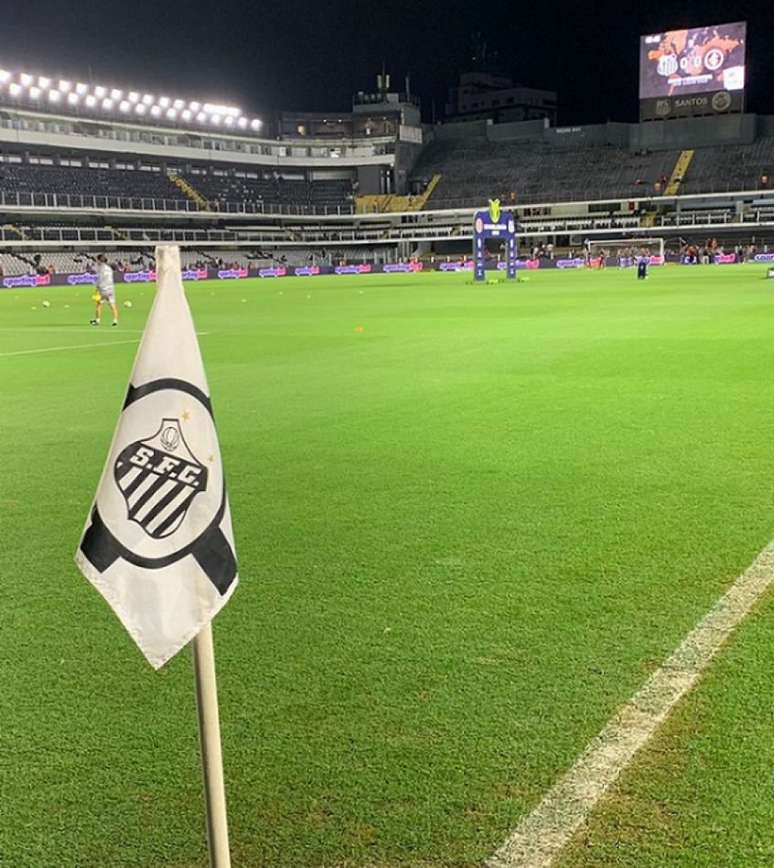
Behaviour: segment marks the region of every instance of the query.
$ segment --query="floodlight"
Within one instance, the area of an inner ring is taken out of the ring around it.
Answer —
[[[51,79],[41,75],[38,79],[38,86],[42,89],[48,89],[51,85]]]
[[[250,123],[250,127],[251,129],[256,131],[260,129],[262,125],[262,121],[259,119],[253,119]]]
[[[135,110],[138,115],[144,115],[146,112],[146,107],[143,103],[139,103],[135,106]]]
[[[98,98],[102,98],[106,96],[107,92],[106,88],[102,86],[96,86],[94,89],[94,95]]]
[[[169,108],[166,113],[166,117],[171,120],[175,120],[177,116],[177,111],[173,108]]]
[[[86,107],[92,108],[96,106],[97,100],[95,96],[91,94],[88,94],[85,99]]]
[[[182,119],[187,122],[192,120],[192,112],[188,109],[184,109],[181,114]]]
[[[40,98],[41,94],[41,90],[38,86],[34,86],[29,89],[29,95],[31,99],[36,100]]]
[[[105,110],[111,110],[113,107],[113,100],[109,98],[105,98],[102,102],[102,108]]]
[[[75,91],[77,94],[82,96],[88,93],[88,85],[79,81],[75,86]]]
[[[0,69],[0,82],[4,83],[8,81],[11,76],[10,72],[4,69]]]
[[[201,103],[197,101],[193,101],[189,103],[190,110],[194,112],[199,112],[201,108]]]
[[[173,107],[177,110],[179,111],[185,107],[185,101],[181,99],[175,99],[173,103]]]
[[[76,105],[79,103],[80,99],[79,95],[74,92],[70,92],[67,97],[67,100],[70,105]]]
[[[225,116],[226,115],[237,116],[240,114],[239,109],[233,107],[217,104],[205,103],[203,107],[205,111],[213,115]]]
[[[19,79],[22,85],[27,86],[27,87],[31,85],[33,81],[33,76],[24,72],[19,75]]]
[[[61,93],[57,90],[51,90],[48,94],[48,98],[50,102],[54,102],[55,103],[60,101],[61,97]]]
[[[16,83],[11,83],[9,86],[9,94],[12,96],[19,96],[22,90],[21,86]]]
[[[130,91],[128,94],[128,100],[132,103],[136,103],[140,100],[140,95],[138,92]]]
[[[147,106],[153,105],[154,100],[154,96],[147,93],[142,96],[142,103]]]
[[[159,105],[153,105],[150,110],[151,115],[154,117],[159,117],[161,113],[161,109]]]
[[[205,112],[201,111],[196,115],[196,117],[197,121],[201,122],[205,122],[207,120],[207,116]]]
[[[230,115],[227,115],[224,120],[224,124],[227,126],[232,126],[234,122],[234,117]]]
[[[70,91],[71,87],[71,82],[64,80],[59,80],[58,89],[62,92],[66,93]]]
[[[216,114],[214,114],[210,116],[210,120],[212,124],[217,125],[221,124],[221,119],[220,115]]]
[[[248,123],[248,119],[246,117],[242,116],[238,118],[238,126],[243,129],[247,127]]]
[[[130,104],[128,100],[122,100],[119,105],[119,110],[124,113],[128,112],[130,109]]]
[[[158,101],[159,107],[166,108],[170,106],[171,102],[170,98],[165,96],[161,96]]]
[[[120,100],[123,95],[122,90],[113,88],[110,93],[111,99],[116,100]]]

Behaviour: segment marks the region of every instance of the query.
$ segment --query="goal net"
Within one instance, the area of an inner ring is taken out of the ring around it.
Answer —
[[[600,264],[600,259],[604,256],[608,264],[616,264],[620,267],[628,267],[635,266],[640,258],[647,256],[651,265],[660,265],[664,263],[664,238],[633,238],[621,240],[599,240],[589,241],[587,245],[589,264],[593,266]]]

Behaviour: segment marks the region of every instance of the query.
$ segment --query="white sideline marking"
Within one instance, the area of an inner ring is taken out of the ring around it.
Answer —
[[[51,352],[64,350],[114,346],[129,344],[136,344],[140,342],[140,338],[136,339],[119,341],[108,341],[101,343],[93,343],[77,345],[71,345],[23,350],[0,353],[0,357],[4,357]],[[211,334],[210,332],[197,332],[197,336],[207,336]]]
[[[774,540],[762,551],[751,565],[716,603],[671,655],[648,679],[640,690],[622,707],[591,742],[568,772],[551,788],[532,812],[527,815],[499,849],[485,864],[490,868],[548,868],[587,818],[597,803],[644,744],[648,741],[676,704],[692,687],[721,646],[774,581]]]
[[[108,341],[101,343],[93,343],[77,345],[70,345],[42,348],[15,351],[0,353],[0,357],[4,357],[24,355],[50,352],[66,350],[99,347],[108,347],[126,344],[134,344],[139,343],[139,339],[131,339],[133,340],[113,341]]]

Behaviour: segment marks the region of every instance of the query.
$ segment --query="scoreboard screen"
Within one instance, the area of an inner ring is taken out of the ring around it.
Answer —
[[[717,91],[742,91],[745,84],[746,21],[727,24],[669,31],[640,37],[640,100],[673,97]]]

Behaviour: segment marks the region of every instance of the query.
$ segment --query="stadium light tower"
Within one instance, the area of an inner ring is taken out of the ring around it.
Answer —
[[[11,75],[9,71],[0,68],[0,83],[6,83],[10,79]]]
[[[33,100],[38,100],[41,95],[41,89],[34,85],[29,88],[29,97]]]
[[[51,103],[56,103],[60,102],[61,98],[61,93],[57,90],[50,90],[48,94],[48,98]]]

